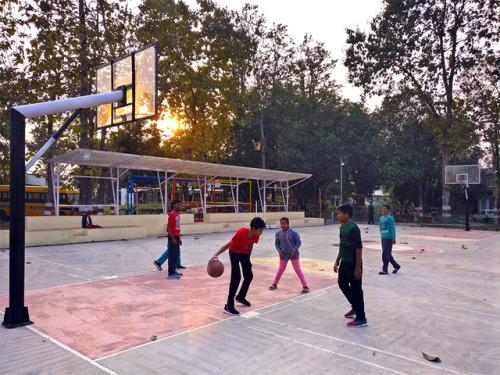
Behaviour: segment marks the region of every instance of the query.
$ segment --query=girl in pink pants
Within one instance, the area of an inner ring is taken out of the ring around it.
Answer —
[[[273,284],[268,288],[271,290],[275,290],[279,281],[287,266],[288,261],[291,260],[294,269],[302,284],[303,288],[302,293],[309,293],[309,288],[300,267],[299,254],[299,249],[301,242],[299,234],[289,227],[289,219],[283,216],[280,221],[281,230],[276,233],[275,240],[275,245],[280,257],[280,265]]]

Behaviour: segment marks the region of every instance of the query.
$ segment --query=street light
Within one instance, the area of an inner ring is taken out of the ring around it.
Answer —
[[[342,172],[342,168],[344,164],[341,157],[340,168],[340,204],[344,203],[343,202],[343,181]]]

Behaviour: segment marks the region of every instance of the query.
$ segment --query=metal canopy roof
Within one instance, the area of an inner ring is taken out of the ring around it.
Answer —
[[[112,168],[146,170],[150,171],[184,173],[194,175],[201,175],[226,177],[273,181],[278,181],[282,182],[310,178],[312,174],[297,173],[246,167],[225,165],[194,161],[190,161],[158,157],[127,154],[85,149],[77,149],[49,160],[50,163],[58,163],[84,165]]]

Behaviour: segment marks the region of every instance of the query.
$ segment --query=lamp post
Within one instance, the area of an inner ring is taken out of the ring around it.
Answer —
[[[340,168],[340,204],[344,203],[343,202],[343,179],[342,168],[344,164],[341,157]]]

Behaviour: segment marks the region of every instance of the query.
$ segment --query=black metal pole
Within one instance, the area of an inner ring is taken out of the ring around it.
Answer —
[[[10,224],[10,231],[9,236],[10,242],[9,265],[9,307],[6,307],[3,324],[5,327],[10,328],[32,324],[29,318],[28,308],[24,306],[25,257],[25,117],[20,112],[11,107],[10,114]]]
[[[465,227],[465,231],[470,231],[469,220],[469,212],[468,195],[467,188],[465,188],[465,206],[466,204],[465,211],[466,220]]]

